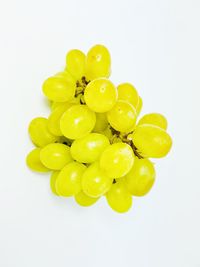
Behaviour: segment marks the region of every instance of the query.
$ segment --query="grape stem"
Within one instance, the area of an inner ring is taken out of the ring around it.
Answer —
[[[143,158],[139,152],[136,146],[134,145],[133,140],[128,139],[128,137],[132,132],[125,134],[120,133],[122,132],[117,131],[114,129],[109,125],[112,135],[113,135],[110,141],[112,145],[116,139],[121,139],[122,142],[126,143],[132,147],[130,148],[132,148],[135,155],[136,156],[140,159],[142,159]]]
[[[76,81],[76,88],[75,97],[79,96],[79,95],[83,96],[84,94],[85,89],[88,84],[90,81],[87,81],[85,76],[84,75],[81,79]]]

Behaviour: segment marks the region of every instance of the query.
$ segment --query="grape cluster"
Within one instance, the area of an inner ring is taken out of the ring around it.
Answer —
[[[165,117],[158,113],[145,114],[138,122],[138,118],[142,105],[142,100],[134,86],[128,82],[116,86],[108,79],[111,73],[111,58],[108,49],[102,45],[94,45],[86,55],[79,50],[75,49],[68,52],[66,58],[66,69],[48,78],[43,84],[42,89],[44,94],[51,102],[51,113],[48,118],[40,117],[34,118],[30,123],[28,131],[31,139],[36,148],[29,153],[26,159],[27,164],[30,169],[40,172],[47,172],[52,171],[50,182],[52,192],[57,196],[68,197],[72,196],[80,206],[92,206],[101,196],[105,196],[110,207],[120,213],[128,211],[132,205],[132,196],[143,196],[149,192],[155,182],[155,171],[154,164],[147,158],[160,158],[166,156],[172,145],[172,140],[167,131],[167,121]]]

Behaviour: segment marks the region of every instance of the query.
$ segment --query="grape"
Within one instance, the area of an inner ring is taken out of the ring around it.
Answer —
[[[95,126],[93,130],[93,132],[95,132],[99,133],[103,131],[107,128],[108,124],[106,113],[96,113],[96,122]]]
[[[60,105],[56,108],[55,108],[51,114],[48,119],[48,128],[50,132],[56,136],[62,136],[62,133],[60,129],[60,120],[63,114],[67,109],[73,105],[74,104],[66,103],[62,103],[64,104]]]
[[[96,119],[95,113],[89,109],[86,105],[75,105],[67,109],[67,110],[62,116],[60,120],[60,127],[62,134],[66,137],[70,139],[74,139],[81,138],[85,136],[92,131],[95,125]]]
[[[72,49],[74,50],[69,51],[66,56],[66,61],[67,69],[71,75],[77,79],[78,80],[82,78],[85,74],[85,62],[86,58],[85,54],[81,51],[76,49]]]
[[[64,104],[69,103],[67,102],[52,102],[51,107],[52,112],[53,111],[58,107],[63,105]]]
[[[147,159],[138,159],[136,156],[135,161],[135,162],[132,168],[129,173],[125,176],[125,184],[128,190],[132,195],[137,196],[143,196],[149,192],[153,185],[155,180],[155,170],[153,164]]]
[[[43,147],[50,143],[53,143],[57,141],[58,139],[59,138],[55,136],[49,132],[47,124],[48,122],[49,121],[45,118],[41,117],[37,117],[32,120],[29,125],[28,131],[31,139],[34,144],[39,147]]]
[[[137,125],[150,124],[157,126],[165,130],[167,129],[167,121],[165,117],[161,114],[157,113],[151,113],[144,115],[139,121]]]
[[[127,102],[120,100],[118,101],[117,101],[114,107],[107,113],[107,117],[108,121],[112,127],[116,130],[121,132],[125,132],[129,130],[131,128],[135,126],[137,116],[136,113],[135,109],[132,105]]]
[[[60,196],[69,197],[67,196],[72,196],[80,192],[81,190],[81,178],[86,168],[86,166],[80,163],[74,162],[70,162],[72,163],[67,164],[60,172],[57,179],[56,184],[56,190]]]
[[[54,143],[55,144],[50,144],[41,149],[40,155],[40,159],[43,165],[50,169],[55,170],[59,170],[61,169],[68,163],[72,160],[70,152],[70,148],[64,144]]]
[[[131,195],[126,188],[123,181],[120,180],[113,184],[110,190],[107,192],[106,197],[108,203],[111,208],[115,211],[121,213],[127,212],[131,207],[132,205],[132,197]]]
[[[56,183],[58,176],[58,174],[61,172],[57,171],[53,171],[50,179],[50,186],[51,190],[54,194],[58,196],[59,194],[57,192],[56,187]]]
[[[101,45],[94,45],[89,51],[86,58],[86,76],[89,80],[93,80],[100,77],[104,77],[108,78],[110,76],[111,68],[111,59],[110,54],[108,50],[105,46]]]
[[[40,154],[41,148],[36,148],[34,149],[30,152],[29,153],[26,158],[26,163],[29,168],[34,171],[41,172],[47,172],[50,170],[47,168],[41,163],[40,158]]]
[[[172,140],[170,136],[166,133],[166,131],[156,126],[148,124],[144,124],[144,125],[137,126],[133,133],[132,137],[133,139],[134,144],[138,150],[138,151],[141,155],[145,157],[156,158],[160,158],[166,156],[170,150],[172,145]]]
[[[59,77],[64,78],[74,83],[77,81],[73,78],[75,77],[71,77],[73,76],[66,70],[59,72],[54,75],[54,77]]]
[[[88,84],[85,90],[84,97],[86,103],[90,109],[96,112],[103,113],[108,111],[112,109],[115,104],[117,100],[117,90],[113,84],[113,83],[108,80],[104,78],[100,78],[93,81]]]
[[[47,79],[44,83],[42,88],[43,90],[44,95],[50,100],[57,102],[64,102],[72,100],[75,94],[76,86],[76,85],[75,81],[71,78],[71,79],[68,77],[55,76]]]
[[[84,163],[91,163],[98,160],[101,154],[104,150],[110,144],[108,138],[105,136],[101,134],[97,133],[91,133],[86,136],[80,139],[75,140],[72,145],[70,151],[72,156],[74,160]]]
[[[88,196],[82,191],[80,192],[79,193],[75,195],[75,201],[80,205],[84,207],[86,207],[90,206],[94,204],[98,201],[99,198],[93,198]]]
[[[104,170],[107,175],[112,178],[117,178],[121,177],[125,175],[129,172],[133,165],[134,161],[134,155],[132,149],[128,144],[120,142],[118,142],[107,147],[102,154],[100,158],[100,165],[102,170]]]
[[[105,194],[110,188],[112,184],[112,179],[111,179],[100,169],[99,162],[95,162],[89,166],[83,174],[82,179],[82,186],[83,192],[87,195],[91,197],[95,197],[96,198],[101,196]]]
[[[139,99],[138,104],[136,108],[137,115],[138,117],[140,113],[143,105],[143,103],[142,99],[139,95]]]
[[[137,91],[133,85],[129,83],[124,83],[120,84],[117,88],[118,90],[118,98],[119,100],[123,100],[128,102],[134,106],[136,108],[139,102],[139,96]]]

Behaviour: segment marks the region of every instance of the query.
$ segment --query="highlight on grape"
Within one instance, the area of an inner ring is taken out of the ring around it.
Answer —
[[[136,89],[132,84],[125,82],[116,86],[109,78],[111,73],[111,57],[107,48],[102,45],[94,45],[86,55],[80,50],[74,49],[68,52],[66,56],[66,68],[47,79],[43,82],[42,91],[50,102],[51,110],[48,118],[40,117],[35,118],[30,122],[28,130],[30,138],[36,148],[29,152],[26,159],[26,163],[31,170],[39,172],[52,172],[50,180],[50,187],[53,194],[60,197],[73,197],[78,204],[84,207],[94,205],[101,197],[105,197],[109,206],[115,211],[122,213],[126,212],[132,207],[132,198],[146,195],[151,189],[155,181],[155,167],[149,158],[161,158],[168,154],[172,145],[172,140],[167,131],[167,119],[160,113],[149,113],[139,118],[143,103]]]

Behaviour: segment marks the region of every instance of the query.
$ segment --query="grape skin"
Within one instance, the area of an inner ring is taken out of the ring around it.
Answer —
[[[143,124],[145,125],[140,125],[136,127],[132,135],[134,145],[136,146],[139,152],[143,157],[156,158],[160,158],[166,156],[169,152],[172,146],[172,140],[170,136],[166,133],[166,131],[157,126],[148,124]]]
[[[120,213],[124,213],[128,211],[131,208],[132,204],[132,197],[131,195],[126,188],[123,180],[120,180],[113,184],[108,193],[107,191],[106,198],[108,203],[111,208],[115,211]]]
[[[117,95],[117,90],[113,83],[107,79],[103,78],[99,78],[89,83],[86,88],[84,94],[84,98],[87,105],[90,109],[96,112],[103,113],[108,111],[112,109],[115,104],[116,103],[118,94]]]
[[[82,189],[81,184],[81,180],[83,173],[86,169],[86,166],[80,163],[75,162],[73,161],[65,166],[60,172],[58,175],[56,182],[56,190],[60,196],[68,197],[71,196],[78,194],[81,190]]]
[[[46,172],[51,171],[43,165],[40,159],[40,154],[41,148],[36,148],[34,149],[28,153],[28,154],[26,158],[26,163],[29,168],[34,171],[39,172]]]
[[[111,70],[111,59],[110,54],[108,50],[105,46],[101,45],[94,45],[88,52],[86,58],[86,76],[90,81],[100,77],[104,77],[107,78],[110,76]]]
[[[128,174],[124,177],[125,184],[128,190],[132,195],[137,196],[143,196],[147,194],[151,189],[155,181],[155,169],[153,164],[150,160],[146,159],[138,159],[136,156],[135,161],[135,162],[132,168]]]
[[[56,143],[52,144],[50,144],[41,149],[40,155],[40,159],[43,165],[50,169],[55,170],[61,170],[65,165],[71,161],[72,161],[72,158],[70,153],[70,149],[67,145]]]
[[[66,137],[70,139],[76,139],[84,137],[92,131],[95,125],[96,121],[96,116],[94,112],[89,109],[86,105],[73,105],[73,106],[67,109],[67,110],[62,116],[60,120],[60,127],[62,134]]]
[[[93,163],[87,168],[82,177],[82,188],[84,193],[90,197],[97,198],[105,194],[110,188],[113,180],[108,177],[105,173],[100,167],[99,164],[99,162],[94,162],[96,163]]]
[[[134,163],[134,159],[135,159],[132,148],[127,144],[125,143],[119,142],[111,145],[106,148],[102,154],[100,158],[100,165],[102,170],[104,170],[107,175],[112,178],[118,178],[123,176],[127,174],[130,170]]]
[[[43,147],[51,143],[58,141],[58,137],[55,136],[51,133],[50,132],[48,128],[48,121],[46,118],[42,117],[39,117],[35,118],[30,122],[28,130],[30,138],[35,145],[39,147]]]
[[[82,163],[90,163],[94,162],[98,160],[101,154],[110,143],[107,137],[101,134],[97,133],[91,133],[86,136],[80,139],[76,139],[73,143],[70,150],[71,154],[74,159],[75,160]]]

